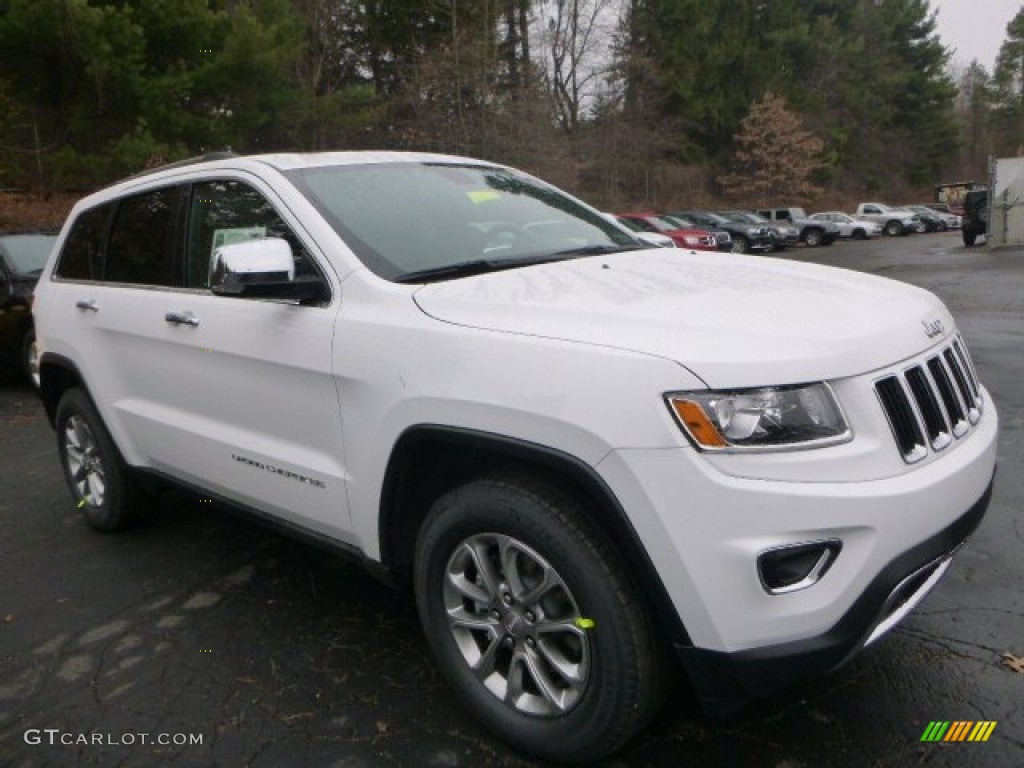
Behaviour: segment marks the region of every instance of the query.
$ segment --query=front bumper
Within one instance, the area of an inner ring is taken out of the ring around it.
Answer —
[[[749,250],[753,252],[766,251],[771,250],[774,246],[774,241],[770,234],[766,234],[764,235],[754,235],[746,236],[749,244]]]
[[[896,450],[889,427],[858,417],[859,436],[851,443],[820,450],[741,457],[709,457],[687,449],[620,449],[609,454],[597,467],[629,516],[658,574],[685,632],[674,638],[700,698],[710,711],[721,711],[805,675],[830,670],[895,624],[937,581],[945,561],[976,527],[987,507],[995,468],[998,416],[986,392],[982,420],[950,449],[915,466],[863,463],[856,458],[859,451],[875,457]],[[813,585],[783,594],[771,592],[759,577],[759,556],[775,549],[825,541],[842,544],[834,563]],[[823,466],[838,461],[844,478]]]
[[[878,639],[919,603],[938,582],[957,550],[978,526],[988,507],[992,491],[991,481],[982,497],[963,515],[941,531],[895,558],[875,577],[839,621],[821,635],[801,640],[730,653],[677,644],[676,648],[698,697],[707,713],[724,716],[733,712],[751,699],[790,685],[797,681],[836,669],[854,656],[859,650]]]

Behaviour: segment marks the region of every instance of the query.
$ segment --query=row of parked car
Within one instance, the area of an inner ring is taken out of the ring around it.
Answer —
[[[879,203],[861,203],[854,215],[836,211],[809,214],[801,207],[780,207],[751,210],[672,210],[664,212],[628,212],[609,214],[653,245],[711,251],[716,250],[743,253],[762,253],[779,250],[802,243],[810,247],[828,246],[840,238],[865,239],[883,234],[893,236],[921,232],[940,232],[960,228],[962,219],[943,204],[926,204],[894,207]]]

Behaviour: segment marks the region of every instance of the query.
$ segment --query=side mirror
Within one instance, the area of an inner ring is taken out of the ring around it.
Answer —
[[[215,249],[210,264],[210,285],[212,293],[225,296],[284,299],[302,302],[315,300],[323,296],[322,282],[312,275],[295,278],[295,263],[291,248],[285,240],[278,238],[262,238],[223,245]]]

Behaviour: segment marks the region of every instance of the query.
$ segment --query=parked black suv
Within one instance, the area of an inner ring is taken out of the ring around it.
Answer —
[[[978,234],[987,236],[988,220],[988,189],[976,189],[968,192],[964,199],[964,210],[961,229],[964,246],[974,246]]]

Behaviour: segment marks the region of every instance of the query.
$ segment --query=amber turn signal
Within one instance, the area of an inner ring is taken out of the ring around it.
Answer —
[[[688,400],[672,398],[670,403],[678,418],[692,438],[703,448],[724,448],[730,444],[721,434],[705,413],[703,409],[698,403]]]

